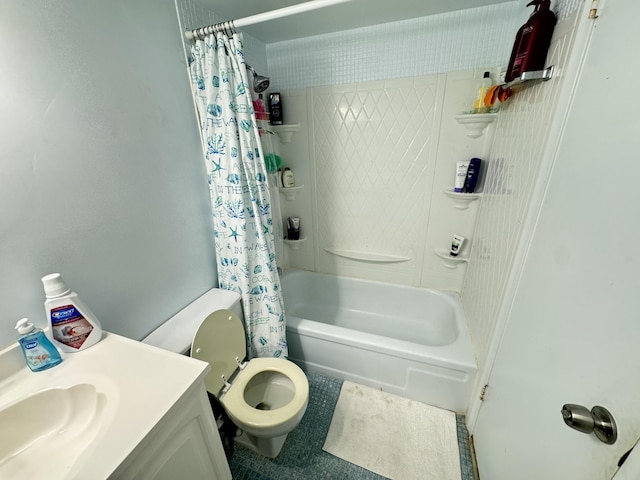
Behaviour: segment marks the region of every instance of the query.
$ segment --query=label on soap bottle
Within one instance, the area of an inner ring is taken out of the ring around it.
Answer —
[[[75,349],[80,349],[93,330],[93,326],[74,305],[66,305],[51,309],[51,322],[53,338],[57,341]]]
[[[49,352],[40,345],[37,339],[34,338],[27,341],[21,342],[24,348],[24,354],[27,362],[31,367],[38,368],[45,364],[50,357]]]

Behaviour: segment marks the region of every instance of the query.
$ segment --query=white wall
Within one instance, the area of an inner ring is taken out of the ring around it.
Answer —
[[[0,3],[0,129],[3,135],[0,144],[0,266],[0,302],[4,311],[0,319],[0,347],[17,340],[13,328],[17,319],[27,315],[37,324],[44,325],[42,275],[59,271],[102,321],[105,329],[138,339],[216,283],[215,262],[209,214],[208,190],[174,3],[170,0],[111,1],[85,0],[5,0]]]

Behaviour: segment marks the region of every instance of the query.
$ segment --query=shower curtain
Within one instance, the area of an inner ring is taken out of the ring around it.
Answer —
[[[201,134],[209,182],[219,282],[220,288],[236,291],[242,296],[249,357],[288,357],[288,352],[285,333],[285,317],[274,245],[272,209],[265,164],[250,92],[252,83],[248,81],[242,49],[242,36],[239,32],[230,35],[221,32],[197,41],[191,50],[190,63],[191,81],[201,129]]]

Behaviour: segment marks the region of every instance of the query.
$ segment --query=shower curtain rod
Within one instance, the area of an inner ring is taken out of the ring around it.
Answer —
[[[321,8],[347,2],[352,0],[312,0],[307,2],[262,13],[246,17],[236,20],[227,21],[208,26],[186,31],[184,36],[189,40],[201,39],[210,34],[225,30],[231,30],[272,20],[310,11]]]

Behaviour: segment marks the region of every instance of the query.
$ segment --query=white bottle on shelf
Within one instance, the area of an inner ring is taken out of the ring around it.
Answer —
[[[289,168],[285,168],[282,172],[282,187],[286,188],[290,188],[295,186],[295,180],[294,175],[291,169]]]

